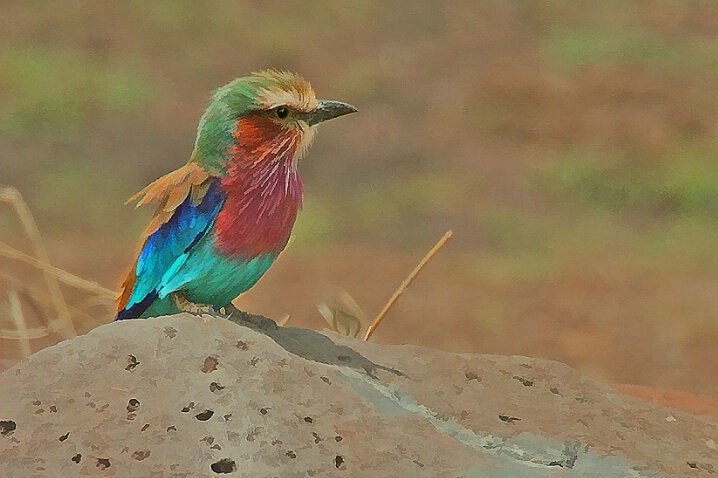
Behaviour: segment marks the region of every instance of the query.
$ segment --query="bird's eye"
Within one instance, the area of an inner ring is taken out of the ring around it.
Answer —
[[[285,119],[289,114],[289,108],[283,106],[281,107],[276,108],[275,112],[276,116],[280,119]]]

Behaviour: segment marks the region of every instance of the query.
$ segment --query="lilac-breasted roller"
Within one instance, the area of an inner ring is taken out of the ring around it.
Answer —
[[[233,81],[214,92],[210,103],[200,121],[194,150],[187,164],[155,181],[127,201],[138,201],[137,206],[153,202],[159,202],[156,213],[142,236],[136,260],[123,282],[116,320],[160,316],[186,310],[218,309],[230,306],[233,299],[253,286],[270,267],[287,244],[302,201],[302,184],[297,170],[298,162],[313,139],[317,123],[357,111],[353,106],[341,102],[317,100],[311,85],[299,75],[275,70],[266,70]]]

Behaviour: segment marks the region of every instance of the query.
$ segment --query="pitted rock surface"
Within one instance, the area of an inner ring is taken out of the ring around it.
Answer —
[[[226,319],[182,315],[155,319],[118,322],[100,327],[87,334],[38,352],[0,375],[0,476],[203,477],[303,477],[307,476],[398,477],[531,477],[718,476],[718,423],[624,396],[557,362],[521,357],[452,354],[416,346],[385,346],[297,328],[278,328],[271,320],[245,315],[236,324]]]

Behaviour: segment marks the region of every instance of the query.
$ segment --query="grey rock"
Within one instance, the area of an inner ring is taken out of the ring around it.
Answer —
[[[60,477],[83,476],[132,477],[302,477],[310,476],[395,477],[581,477],[718,476],[718,423],[624,396],[558,362],[530,358],[447,353],[421,347],[379,345],[299,328],[279,328],[271,320],[253,316],[238,317],[235,323],[223,318],[180,316],[113,323],[39,352],[0,374],[0,477]]]

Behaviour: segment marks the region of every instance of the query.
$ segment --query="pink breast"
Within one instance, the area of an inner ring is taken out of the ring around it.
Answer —
[[[235,136],[237,144],[233,150],[229,168],[221,183],[227,199],[215,223],[216,246],[221,253],[232,257],[247,259],[269,254],[279,254],[287,244],[302,201],[302,185],[296,169],[296,147],[298,138],[294,132],[278,130],[275,124],[268,124],[264,116],[239,120]]]

